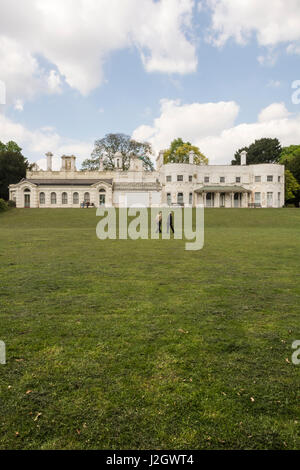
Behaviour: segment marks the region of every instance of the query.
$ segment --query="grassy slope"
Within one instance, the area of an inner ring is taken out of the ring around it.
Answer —
[[[291,365],[292,341],[300,338],[299,306],[300,296],[299,268],[300,252],[300,210],[220,210],[206,210],[205,248],[198,252],[186,252],[182,241],[98,241],[95,236],[96,219],[94,210],[15,210],[0,215],[0,338],[7,343],[8,364],[0,367],[0,448],[68,449],[107,448],[112,449],[249,448],[262,449],[299,448],[299,366]]]

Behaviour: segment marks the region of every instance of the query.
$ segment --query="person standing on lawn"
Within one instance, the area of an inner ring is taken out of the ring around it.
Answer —
[[[173,214],[171,211],[168,216],[167,223],[167,233],[169,233],[170,227],[174,235],[173,219]]]
[[[161,211],[157,214],[156,218],[157,228],[156,233],[162,233],[161,226],[162,228],[162,213]]]

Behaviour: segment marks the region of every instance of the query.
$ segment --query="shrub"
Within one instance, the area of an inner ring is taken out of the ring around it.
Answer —
[[[16,208],[16,202],[12,200],[9,200],[7,204],[9,208]]]
[[[8,204],[2,199],[0,199],[0,212],[6,211],[8,208]]]

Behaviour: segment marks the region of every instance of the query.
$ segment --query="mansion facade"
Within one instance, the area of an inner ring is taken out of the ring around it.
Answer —
[[[268,207],[278,208],[283,207],[285,200],[284,166],[277,164],[246,165],[246,151],[242,154],[241,165],[195,165],[193,154],[189,155],[189,164],[174,163],[164,164],[162,150],[156,161],[156,172],[144,171],[143,161],[137,157],[131,158],[130,167],[126,172],[122,170],[122,156],[119,152],[114,156],[115,170],[105,171],[101,160],[99,171],[76,171],[76,156],[63,156],[61,171],[52,171],[52,153],[47,153],[47,171],[42,171],[36,164],[20,182],[9,186],[10,199],[15,201],[17,208],[79,208],[84,205],[115,207],[144,206],[148,207],[173,206],[195,207],[202,204],[206,207],[227,208]]]

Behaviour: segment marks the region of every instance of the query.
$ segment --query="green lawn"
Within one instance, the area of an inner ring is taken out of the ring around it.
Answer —
[[[212,209],[205,212],[205,245],[203,251],[184,251],[184,241],[99,241],[95,234],[97,220],[94,210],[45,210],[14,210],[0,214],[0,337],[7,345],[7,365],[0,365],[0,449],[300,449],[299,375],[300,367],[291,364],[292,342],[300,337],[300,209],[266,210]]]

